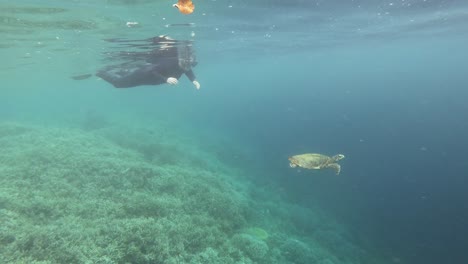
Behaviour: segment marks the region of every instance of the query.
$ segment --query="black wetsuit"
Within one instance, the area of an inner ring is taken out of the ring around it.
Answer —
[[[121,69],[116,72],[115,69],[101,70],[96,75],[110,83],[117,88],[128,88],[143,85],[157,85],[166,83],[168,78],[171,77],[178,79],[184,74],[189,78],[192,83],[196,78],[191,68],[187,71],[183,69],[179,66],[178,58],[173,56],[169,56],[167,57],[160,57],[156,60],[152,60],[139,68],[131,70],[125,69]]]

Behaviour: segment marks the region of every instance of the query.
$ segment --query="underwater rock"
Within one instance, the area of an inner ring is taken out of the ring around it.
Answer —
[[[32,128],[31,128],[14,123],[4,122],[6,123],[0,123],[0,138],[11,136],[17,136],[23,134],[32,130]]]
[[[287,239],[281,247],[281,250],[285,258],[292,263],[299,264],[306,264],[315,263],[310,260],[314,259],[313,255],[308,245],[296,239]]]
[[[246,234],[236,234],[232,239],[232,244],[243,252],[247,256],[254,261],[260,261],[264,259],[268,252],[269,248],[267,244],[262,240],[250,235]]]

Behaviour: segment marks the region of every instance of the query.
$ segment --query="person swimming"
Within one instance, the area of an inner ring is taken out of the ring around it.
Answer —
[[[149,53],[145,53],[146,58],[144,63],[136,66],[127,66],[131,64],[112,65],[99,70],[96,75],[106,81],[110,83],[117,88],[129,88],[144,85],[158,85],[167,83],[173,85],[177,84],[182,75],[186,75],[193,84],[196,89],[200,89],[200,84],[197,80],[192,68],[196,66],[198,63],[191,43],[186,41],[177,41],[165,36],[160,36],[152,38],[153,45],[158,45],[158,48]]]

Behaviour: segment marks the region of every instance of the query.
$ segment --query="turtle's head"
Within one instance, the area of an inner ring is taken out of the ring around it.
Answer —
[[[297,162],[294,157],[289,157],[288,159],[290,162],[289,166],[292,168],[294,168],[298,166]]]
[[[338,154],[332,157],[335,161],[338,161],[346,157],[344,156],[346,155],[340,154]]]

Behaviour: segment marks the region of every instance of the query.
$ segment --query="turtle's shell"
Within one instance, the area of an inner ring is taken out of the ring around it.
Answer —
[[[311,169],[318,169],[322,166],[327,164],[333,162],[333,159],[330,157],[322,154],[314,153],[308,153],[306,154],[296,155],[289,158],[290,163],[297,166],[304,168]]]

